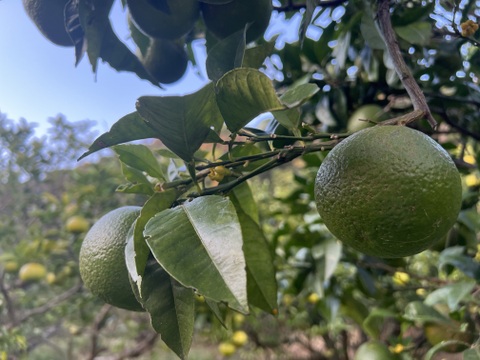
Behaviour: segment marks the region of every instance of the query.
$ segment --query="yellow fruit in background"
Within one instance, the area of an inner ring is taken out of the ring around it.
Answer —
[[[46,274],[46,280],[47,284],[51,285],[55,283],[56,281],[56,275],[54,273],[50,272]]]
[[[407,273],[398,271],[394,273],[392,277],[392,281],[397,285],[402,286],[404,286],[409,283],[410,279],[410,275]]]
[[[319,299],[320,301],[320,296],[316,293],[312,293],[307,297],[307,300],[310,304],[314,304],[318,303]]]
[[[32,262],[24,264],[20,269],[19,272],[19,279],[24,282],[34,281],[38,281],[42,279],[47,275],[47,271],[45,266],[43,264]]]
[[[143,311],[142,306],[138,303],[131,286],[125,259],[125,247],[127,240],[127,235],[135,220],[140,212],[141,208],[136,206],[125,206],[107,213],[96,222],[86,235],[80,250],[79,263],[80,275],[86,287],[105,302],[117,307],[134,311]]]
[[[269,24],[272,10],[272,0],[233,0],[225,4],[217,4],[201,3],[201,9],[204,22],[207,28],[212,34],[221,39],[225,38],[234,33],[245,28],[245,24],[251,24],[247,31],[246,38],[247,43],[255,40],[263,35]]]
[[[235,313],[233,316],[233,320],[234,326],[238,328],[239,327],[245,322],[245,315],[239,313]]]
[[[315,198],[319,214],[330,232],[345,244],[368,255],[384,258],[392,258],[409,256],[425,250],[445,235],[455,222],[460,209],[462,198],[462,188],[460,176],[449,154],[431,138],[420,132],[404,126],[376,126],[355,133],[339,143],[326,157],[319,168],[315,182]]]
[[[199,17],[199,5],[198,0],[127,0],[127,4],[133,21],[138,27],[142,31],[147,35],[154,38],[169,39],[178,39],[185,35],[192,30],[196,21]]]
[[[236,346],[233,344],[229,342],[221,342],[218,347],[218,351],[224,356],[229,356],[233,355],[236,351]]]
[[[83,217],[79,215],[77,215],[69,218],[66,223],[65,227],[68,232],[75,233],[80,233],[85,232],[89,229],[90,225],[88,221]]]
[[[152,39],[151,43],[144,58],[142,59],[142,63],[147,71],[160,83],[169,84],[176,82],[184,75],[188,65],[188,56],[184,47],[183,43],[176,42],[162,39]]]
[[[67,32],[65,25],[64,12],[65,6],[69,0],[23,0],[24,7],[27,13],[42,34],[49,40],[57,45],[64,46],[74,46],[73,42]]]
[[[383,110],[379,105],[373,104],[369,104],[358,107],[352,114],[349,118],[347,124],[347,131],[352,133],[373,126],[375,122],[378,122],[385,119],[385,114]],[[371,121],[365,121],[369,119]]]
[[[357,350],[354,357],[354,360],[393,360],[399,358],[390,352],[387,346],[379,341],[374,341],[372,340],[362,344]]]
[[[232,343],[236,346],[239,347],[244,346],[248,341],[248,336],[244,331],[240,330],[234,332],[231,338]]]
[[[4,267],[5,272],[9,273],[13,273],[19,270],[19,265],[17,261],[13,260],[7,260],[3,265],[3,269]]]

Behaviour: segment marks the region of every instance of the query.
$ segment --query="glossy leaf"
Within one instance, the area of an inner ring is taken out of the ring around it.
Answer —
[[[132,193],[137,193],[149,195],[153,195],[154,192],[153,185],[147,178],[142,171],[133,168],[122,162],[121,164],[122,173],[126,179],[129,183],[121,185],[115,190],[119,192]]]
[[[141,288],[141,301],[144,307],[148,312],[150,316],[152,326],[161,336],[161,338],[169,348],[173,350],[181,359],[186,359],[188,355],[193,337],[195,306],[194,294],[193,290],[182,286],[157,264],[148,267],[145,273]]]
[[[286,107],[291,108],[297,107],[301,105],[307,101],[317,93],[321,89],[315,84],[307,83],[303,83],[289,88],[285,93],[280,96],[281,101]]]
[[[216,89],[218,106],[228,128],[232,132],[236,132],[246,125],[250,121],[257,116],[265,112],[284,109],[285,107],[278,98],[274,87],[271,80],[264,74],[258,70],[254,69],[241,68],[235,69],[227,73],[217,82]]]
[[[426,322],[447,323],[451,321],[432,307],[429,306],[420,301],[415,301],[408,304],[407,305],[404,312],[404,318],[411,321],[417,322],[422,324]]]
[[[211,83],[194,93],[183,96],[167,96],[163,97],[145,96],[139,98],[137,102],[137,109],[139,113],[155,131],[156,135],[167,147],[181,158],[187,162],[191,160],[194,154],[199,148],[210,133],[211,128],[220,129],[223,121],[215,100],[215,95],[213,91],[213,84]]]
[[[246,29],[238,31],[216,43],[209,51],[206,61],[206,68],[209,79],[216,82],[219,79],[227,72],[242,65],[245,51],[246,39]]]
[[[153,216],[162,211],[169,208],[177,198],[178,196],[177,192],[172,188],[162,192],[158,192],[149,198],[142,208],[140,214],[135,223],[133,232],[130,236],[132,237],[131,249],[127,250],[133,253],[125,258],[132,258],[133,262],[127,265],[131,277],[133,281],[139,284],[144,272],[150,252],[150,250],[145,241],[143,234],[144,228],[147,223]]]
[[[89,148],[78,160],[80,160],[89,155],[105,148],[132,141],[156,137],[156,132],[137,112],[133,112],[124,116],[113,125],[109,131],[97,138]]]
[[[448,264],[452,265],[456,267],[460,270],[466,275],[474,279],[478,282],[480,282],[480,264],[474,261],[471,257],[464,255],[464,248],[459,246],[446,248],[440,255],[438,268],[442,268]]]
[[[150,149],[147,146],[138,144],[129,144],[127,145],[118,145],[114,147],[114,150],[117,154],[122,162],[133,168],[146,173],[150,176],[159,180],[165,180],[165,177],[156,158],[154,156]]]
[[[244,212],[258,224],[259,224],[259,217],[258,208],[251,189],[247,181],[237,186],[232,189],[230,198],[234,205],[236,209],[240,209]]]
[[[158,262],[169,274],[185,286],[193,288],[206,297],[218,302],[225,302],[234,309],[244,313],[248,313],[246,270],[245,272],[245,260],[242,249],[242,232],[235,209],[230,200],[219,196],[204,196],[185,203],[172,209],[164,210],[153,217],[146,225],[144,233],[147,243]]]

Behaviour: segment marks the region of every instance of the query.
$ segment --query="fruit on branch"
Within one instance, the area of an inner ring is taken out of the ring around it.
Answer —
[[[168,84],[178,81],[184,74],[187,68],[188,62],[188,56],[185,50],[183,43],[164,39],[152,39],[152,40],[145,56],[142,60],[142,62],[145,68],[159,83]]]
[[[339,143],[327,156],[320,167],[315,182],[315,198],[318,210],[327,228],[341,241],[357,250],[369,255],[385,258],[392,258],[409,256],[425,250],[445,235],[455,222],[460,209],[462,197],[462,188],[460,176],[448,153],[432,139],[421,132],[402,126],[376,126],[355,133]]]
[[[88,289],[107,303],[120,308],[135,311],[143,311],[142,307],[136,298],[132,289],[125,260],[125,249],[128,233],[139,213],[141,208],[136,206],[125,206],[109,212],[99,219],[88,232],[82,244],[79,257],[79,266],[81,278]]]
[[[69,0],[23,0],[23,5],[27,13],[38,29],[45,37],[56,45],[65,46],[73,46],[74,44],[66,29],[65,22],[64,9]]]
[[[248,43],[257,39],[263,35],[269,24],[272,10],[272,4],[271,0],[234,0],[225,4],[216,5],[207,3],[201,3],[201,10],[205,25],[212,34],[221,39],[225,38],[237,31],[241,30],[248,24],[250,24],[246,34],[246,42]]]
[[[177,39],[185,35],[192,30],[196,21],[199,17],[199,5],[198,0],[127,0],[128,7],[133,20],[139,28],[147,35],[154,38],[171,39]]]

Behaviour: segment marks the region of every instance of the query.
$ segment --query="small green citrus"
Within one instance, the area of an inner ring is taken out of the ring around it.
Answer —
[[[357,250],[373,256],[388,258],[409,256],[425,250],[443,236],[454,224],[461,206],[462,188],[460,176],[453,162],[447,152],[431,138],[420,132],[403,126],[376,126],[355,133],[338,144],[327,156],[320,167],[315,182],[315,198],[318,210],[327,228],[341,241]]]
[[[372,122],[377,122],[385,118],[385,114],[383,110],[379,105],[373,104],[367,104],[361,106],[354,111],[349,118],[347,124],[347,128],[348,132],[356,132],[365,128],[373,126],[375,124]]]
[[[138,311],[144,310],[136,298],[132,289],[125,260],[125,248],[128,232],[139,214],[141,208],[136,206],[125,206],[112,211],[100,218],[88,232],[82,244],[79,257],[79,264],[80,274],[85,285],[92,293],[98,296],[107,303],[123,309]]]
[[[74,44],[67,32],[65,25],[64,10],[68,0],[23,0],[23,4],[26,11],[29,16],[43,35],[49,40],[58,45],[63,46],[73,46]]]
[[[154,38],[169,39],[178,39],[187,34],[193,27],[200,14],[199,9],[199,4],[198,0],[126,0],[132,19],[145,34]]]
[[[398,358],[393,354],[389,351],[387,346],[379,341],[374,341],[372,340],[362,344],[355,353],[354,360],[393,360]]]
[[[248,43],[255,40],[263,35],[269,24],[272,10],[272,4],[271,0],[234,0],[224,4],[212,4],[205,2],[201,3],[202,16],[207,29],[217,37],[221,39],[225,38],[237,31],[242,30],[248,24],[250,24],[246,36],[246,42]]]

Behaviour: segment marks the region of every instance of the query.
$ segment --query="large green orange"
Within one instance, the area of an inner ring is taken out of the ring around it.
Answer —
[[[272,0],[233,0],[224,4],[211,4],[204,2],[201,3],[202,16],[207,29],[217,37],[221,39],[225,38],[234,33],[245,28],[246,24],[250,24],[247,32],[246,39],[247,43],[257,39],[263,35],[269,24],[272,10]]]
[[[331,233],[347,245],[366,254],[379,257],[390,258],[409,256],[423,251],[445,235],[455,222],[461,205],[462,191],[460,176],[448,153],[438,144],[425,134],[404,126],[376,126],[355,133],[339,143],[325,158],[317,174],[315,185],[315,198],[318,210],[325,224]]]
[[[127,206],[119,208],[108,213],[99,219],[88,232],[82,244],[79,257],[79,264],[80,274],[85,285],[89,290],[107,303],[123,309],[138,311],[143,311],[134,294],[131,285],[125,259],[125,248],[127,240],[127,234],[140,212],[141,207]]]
[[[142,60],[143,65],[152,76],[159,82],[164,84],[168,84],[176,82],[184,75],[188,65],[188,56],[182,42],[176,42],[165,39],[152,39],[152,40],[145,56]]]
[[[67,32],[65,25],[64,10],[68,0],[23,0],[24,7],[27,13],[42,34],[48,39],[54,43],[61,46],[73,46],[74,44]]]

